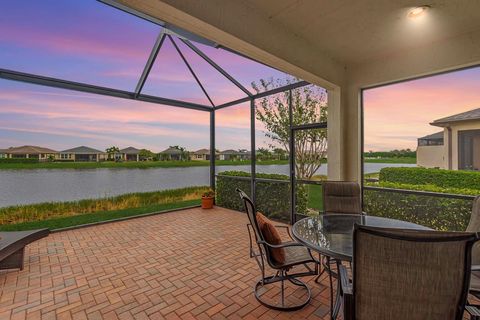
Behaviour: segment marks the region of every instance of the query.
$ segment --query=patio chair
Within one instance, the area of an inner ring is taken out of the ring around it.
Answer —
[[[361,190],[359,185],[357,182],[343,181],[326,181],[322,183],[323,201],[323,214],[363,214],[361,203]],[[337,264],[336,260],[326,257],[322,258],[319,254],[319,258],[323,267],[315,280],[318,283],[323,273],[327,271],[329,275],[330,283],[332,283],[331,277],[337,278],[337,273],[331,270],[331,266]]]
[[[269,220],[255,210],[255,206],[252,201],[243,191],[236,189],[244,203],[249,221],[247,227],[249,235],[250,245],[250,257],[255,259],[261,271],[261,279],[254,285],[254,293],[257,300],[263,305],[276,310],[285,311],[294,311],[302,308],[310,302],[311,298],[311,292],[309,287],[302,281],[298,278],[306,276],[313,276],[318,274],[318,263],[312,256],[309,250],[301,244],[293,240],[290,234],[288,226],[273,226]],[[285,280],[297,287],[304,289],[305,299],[297,299],[293,303],[285,304]],[[267,301],[261,297],[267,294],[269,285],[273,284],[280,282],[279,299],[279,303],[275,304]],[[265,238],[271,238],[271,233],[276,232],[276,228],[286,228],[290,238],[289,242],[278,241],[278,240],[268,242]],[[275,275],[266,276],[266,267],[265,262],[276,272]],[[293,267],[302,266],[306,269],[294,273],[290,273]],[[254,238],[252,238],[252,230]]]
[[[401,319],[418,320],[428,319],[445,320],[462,320],[469,288],[472,246],[479,236],[475,233],[468,233],[391,229],[359,226],[355,224],[353,238],[353,280],[350,282],[346,267],[341,265],[339,269],[344,305],[344,319],[349,320]]]
[[[359,184],[357,182],[339,181],[326,181],[322,183],[323,195],[323,202],[324,214],[329,214],[333,213],[340,214],[362,214],[361,197],[361,192]]]
[[[478,299],[480,299],[480,243],[475,243],[472,249],[472,268],[470,284],[470,293]],[[467,232],[480,232],[480,196],[478,196],[474,199],[473,204],[472,211],[469,223],[466,229]],[[472,319],[480,319],[480,313],[472,317]],[[476,311],[472,310],[472,314]]]

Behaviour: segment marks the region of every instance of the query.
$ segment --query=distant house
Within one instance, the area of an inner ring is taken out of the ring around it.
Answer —
[[[174,147],[170,147],[166,149],[159,153],[160,159],[165,160],[173,160],[177,161],[184,160],[182,159],[186,156],[186,152]]]
[[[192,153],[190,157],[192,161],[193,160],[206,160],[206,161],[210,160],[210,150],[208,149],[201,149]],[[219,153],[216,153],[215,159],[219,159]]]
[[[0,159],[6,158],[7,156],[6,150],[4,149],[0,149]]]
[[[92,148],[84,146],[74,148],[65,150],[60,152],[58,159],[65,161],[88,162],[96,162],[106,160],[107,156],[105,152]]]
[[[126,147],[128,148],[121,149],[119,152],[120,156],[120,160],[127,161],[140,161],[140,155],[139,157],[140,151],[140,149],[137,149],[133,147]]]
[[[250,160],[251,156],[251,152],[244,150],[238,150],[228,149],[230,150],[225,150],[220,152],[219,155],[219,160]]]
[[[48,148],[36,146],[32,146],[26,145],[24,146],[16,147],[12,147],[3,150],[3,158],[32,158],[37,159],[40,161],[45,161],[51,159],[55,159],[59,152]]]
[[[453,170],[480,170],[480,108],[472,110],[433,121],[430,125],[443,128],[443,131],[432,134],[418,139],[417,154],[417,165],[425,167],[435,167]]]

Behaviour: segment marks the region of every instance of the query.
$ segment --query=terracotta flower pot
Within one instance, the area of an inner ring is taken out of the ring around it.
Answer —
[[[212,196],[203,196],[201,200],[201,205],[202,209],[212,209],[213,207],[214,201],[214,197]]]

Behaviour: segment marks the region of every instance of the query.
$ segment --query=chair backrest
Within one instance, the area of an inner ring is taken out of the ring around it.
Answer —
[[[359,184],[355,182],[339,181],[326,181],[322,183],[323,193],[323,205],[325,214],[333,213],[362,214],[361,199],[361,193]]]
[[[368,319],[408,319],[413,320],[430,319],[445,320],[462,319],[469,287],[471,263],[471,249],[474,242],[478,239],[475,233],[446,232],[392,229],[365,227],[355,225],[354,233],[353,284],[355,319],[359,320]]]
[[[252,201],[245,192],[237,188],[236,190],[239,194],[244,203],[245,208],[250,224],[251,224],[254,231],[257,242],[260,241],[264,241],[264,239],[259,227],[256,217],[256,210],[255,206]]]
[[[469,232],[480,232],[480,196],[478,196],[474,199],[473,204],[473,206],[471,216],[466,231]],[[475,265],[480,265],[480,243],[476,243],[473,247],[472,252],[472,264]]]

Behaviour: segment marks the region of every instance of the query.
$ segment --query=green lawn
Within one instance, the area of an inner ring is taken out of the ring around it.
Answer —
[[[51,230],[60,229],[79,225],[130,217],[151,213],[165,211],[198,205],[200,204],[200,199],[196,200],[190,200],[173,203],[161,204],[129,209],[106,211],[59,218],[40,221],[36,221],[21,223],[0,226],[0,231],[15,231],[36,229],[43,228],[47,228]]]
[[[397,158],[394,157],[390,158],[378,158],[364,159],[364,162],[367,163],[390,163],[409,164],[416,164],[416,158],[412,157],[401,157]]]
[[[154,168],[159,167],[163,168],[178,167],[207,166],[211,165],[209,161],[154,161],[132,162],[119,162],[106,161],[102,162],[51,162],[29,163],[0,163],[0,170],[5,169],[84,169],[107,168]],[[227,165],[250,165],[250,161],[215,160],[216,165],[220,166]],[[268,160],[264,161],[257,161],[257,165],[269,165],[288,164],[288,160]]]
[[[323,209],[322,185],[308,185],[308,200],[307,207],[313,209],[320,211],[324,210]]]

